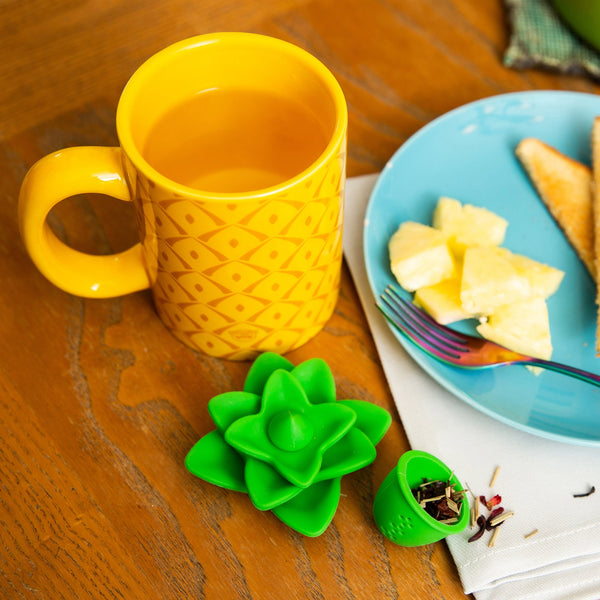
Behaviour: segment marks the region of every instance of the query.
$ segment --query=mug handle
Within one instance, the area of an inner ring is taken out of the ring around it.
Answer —
[[[64,199],[77,194],[90,193],[104,194],[125,201],[132,201],[123,170],[120,147],[89,147],[68,148],[46,156],[33,165],[24,179],[19,196],[18,213],[19,227],[24,244],[34,263],[43,275],[59,288],[74,295],[92,298],[109,298],[123,295],[151,287],[151,282],[144,266],[140,242],[120,253],[109,255],[92,255],[72,249],[57,238],[47,223],[47,217],[52,208]]]

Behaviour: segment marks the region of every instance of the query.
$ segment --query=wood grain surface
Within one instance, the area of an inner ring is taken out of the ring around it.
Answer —
[[[401,144],[424,124],[461,104],[498,93],[543,88],[598,92],[598,86],[585,79],[535,71],[518,72],[501,66],[509,34],[505,11],[501,0],[97,0],[0,0],[0,596],[3,600],[108,599],[141,600],[401,599],[457,600],[465,597],[452,558],[443,542],[413,549],[396,546],[379,534],[371,516],[376,489],[408,445],[347,267],[336,312],[321,334],[288,357],[295,364],[312,357],[324,357],[333,369],[339,398],[358,398],[384,406],[394,417],[374,464],[342,479],[341,503],[330,527],[319,538],[306,538],[286,527],[270,513],[255,510],[246,495],[220,489],[191,476],[183,467],[183,458],[194,442],[213,428],[205,407],[215,394],[241,388],[249,365],[199,356],[173,338],[156,317],[148,291],[112,300],[83,300],[58,290],[38,273],[21,244],[16,221],[18,190],[28,167],[49,152],[73,145],[117,145],[114,118],[119,94],[131,74],[151,54],[177,40],[207,31],[252,31],[285,39],[310,51],[328,65],[343,86],[350,110],[348,162],[349,176],[378,171]],[[96,254],[126,249],[136,238],[131,205],[89,194],[65,200],[51,215],[51,225],[71,246]]]

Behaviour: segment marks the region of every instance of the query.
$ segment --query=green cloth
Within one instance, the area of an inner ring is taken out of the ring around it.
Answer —
[[[509,45],[502,60],[506,66],[518,69],[541,67],[565,73],[587,75],[595,79],[600,79],[600,53],[587,44],[572,32],[556,12],[548,0],[504,0],[507,8],[511,33]]]

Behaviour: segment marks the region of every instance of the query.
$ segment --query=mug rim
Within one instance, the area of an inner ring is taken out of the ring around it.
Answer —
[[[241,32],[220,32],[193,36],[170,45],[154,54],[141,64],[128,81],[119,99],[116,116],[116,128],[121,148],[138,170],[150,180],[183,196],[209,199],[250,200],[280,193],[310,177],[339,150],[346,136],[348,119],[346,101],[340,84],[328,68],[317,58],[302,48],[284,40],[260,34]],[[178,53],[210,44],[244,40],[280,49],[302,62],[318,75],[331,93],[336,115],[335,126],[326,146],[316,159],[304,170],[274,186],[242,192],[213,192],[187,186],[167,177],[150,165],[134,141],[130,125],[130,117],[135,99],[135,92],[142,83],[154,74],[157,68],[167,62]]]

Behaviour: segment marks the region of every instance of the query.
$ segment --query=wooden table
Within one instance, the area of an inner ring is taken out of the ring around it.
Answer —
[[[177,40],[204,32],[240,29],[280,37],[311,51],[331,68],[345,91],[350,111],[348,175],[376,172],[408,137],[436,116],[467,102],[499,93],[540,88],[600,91],[588,80],[535,71],[519,72],[502,67],[501,58],[509,39],[506,17],[501,0],[243,0],[5,0],[0,3],[0,453],[0,596],[3,600],[112,599],[132,600],[338,598],[464,599],[454,564],[444,542],[410,550],[385,541],[374,526],[371,509],[375,491],[408,445],[352,281],[345,266],[338,308],[323,332],[288,357],[294,364],[315,356],[327,359],[336,379],[338,397],[368,400],[393,412],[393,422],[372,465],[343,478],[341,503],[330,527],[319,538],[304,538],[267,513],[256,511],[246,495],[223,490],[189,475],[182,463],[189,448],[213,427],[206,409],[208,399],[221,392],[241,388],[249,365],[199,356],[173,338],[156,317],[148,291],[113,300],[84,300],[59,291],[37,272],[20,242],[16,221],[18,191],[25,172],[37,159],[52,151],[72,145],[117,145],[114,118],[118,97],[129,76],[151,54]],[[132,244],[136,236],[130,205],[93,195],[66,200],[52,213],[52,224],[75,248],[96,253],[118,252]]]

